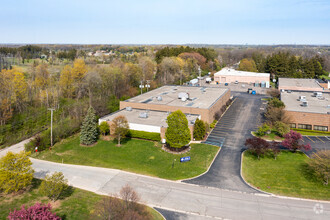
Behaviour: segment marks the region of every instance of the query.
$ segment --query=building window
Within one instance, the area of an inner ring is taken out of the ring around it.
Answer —
[[[321,131],[328,131],[328,127],[326,126],[324,126],[314,125],[314,130]]]
[[[298,128],[301,129],[313,130],[312,129],[312,125],[304,124],[298,124]]]
[[[296,124],[294,123],[290,123],[290,128],[296,128]]]

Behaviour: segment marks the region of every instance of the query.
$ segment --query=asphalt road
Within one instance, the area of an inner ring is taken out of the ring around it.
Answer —
[[[241,166],[241,153],[245,148],[244,143],[246,139],[252,136],[250,131],[254,131],[262,123],[262,117],[261,113],[264,107],[263,101],[261,100],[262,96],[243,93],[234,93],[236,99],[232,105],[223,116],[211,133],[206,141],[208,143],[216,142],[220,139],[223,140],[222,148],[210,169],[207,173],[197,178],[185,181],[184,182],[200,185],[208,186],[237,191],[251,193],[256,193],[257,191],[246,184],[242,179],[240,174]]]
[[[72,186],[105,195],[117,195],[121,188],[127,184],[131,185],[141,196],[143,203],[153,207],[168,210],[165,214],[171,219],[207,219],[211,218],[228,219],[315,219],[319,220],[330,219],[330,202],[300,200],[296,199],[281,198],[265,195],[235,192],[221,189],[165,180],[112,169],[64,164],[54,163],[40,160],[32,159],[34,169],[36,170],[35,177],[42,178],[48,173],[56,171],[62,172]]]

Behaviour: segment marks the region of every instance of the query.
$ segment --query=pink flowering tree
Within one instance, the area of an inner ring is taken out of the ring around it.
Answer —
[[[304,145],[305,144],[300,144],[299,141],[302,140],[302,135],[299,133],[291,130],[290,132],[284,135],[285,140],[283,142],[282,140],[282,145],[286,148],[287,148],[292,151],[295,152],[298,150],[300,150],[302,148],[307,151],[312,149],[310,144]]]
[[[57,216],[56,215],[56,214],[51,212],[51,206],[50,204],[46,205],[43,205],[39,203],[37,203],[31,207],[25,208],[24,205],[23,205],[20,210],[15,210],[9,213],[8,219],[11,220],[30,219],[32,220],[33,219],[57,220],[61,220],[61,218]]]

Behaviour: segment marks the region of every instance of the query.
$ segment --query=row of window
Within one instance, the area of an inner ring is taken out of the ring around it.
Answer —
[[[298,124],[298,129],[303,129],[312,130],[312,125],[306,124]],[[321,131],[328,131],[328,126],[324,126],[314,125],[314,130]],[[290,126],[290,128],[297,128],[295,123],[291,123]]]

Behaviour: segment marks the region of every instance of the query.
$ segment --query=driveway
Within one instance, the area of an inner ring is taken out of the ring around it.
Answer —
[[[143,203],[153,207],[159,208],[161,212],[170,219],[209,219],[213,218],[226,219],[318,219],[330,219],[330,202],[300,200],[274,197],[266,195],[243,193],[214,188],[204,187],[197,185],[165,180],[112,169],[74,165],[62,164],[39,160],[31,159],[38,178],[42,178],[48,173],[56,171],[61,171],[68,180],[70,185],[100,194],[107,195],[117,195],[123,185],[130,184],[141,196]]]
[[[242,179],[240,174],[241,166],[241,153],[245,148],[244,143],[247,138],[251,137],[251,131],[254,131],[261,124],[262,118],[261,112],[263,111],[265,103],[261,100],[262,96],[243,93],[234,93],[235,97],[235,101],[220,120],[209,136],[205,143],[219,143],[222,139],[222,148],[210,169],[206,174],[194,179],[183,181],[185,182],[199,185],[208,186],[237,191],[249,193],[257,193],[257,191],[246,184]]]

